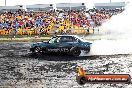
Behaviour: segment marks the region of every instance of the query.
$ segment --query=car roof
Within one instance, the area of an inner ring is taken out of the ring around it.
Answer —
[[[59,37],[65,36],[69,36],[72,37],[70,36],[74,37],[72,36],[76,37],[78,35],[56,35]]]

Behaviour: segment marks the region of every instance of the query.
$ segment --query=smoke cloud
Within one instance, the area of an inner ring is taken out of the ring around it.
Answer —
[[[105,23],[99,28],[100,32],[101,38],[103,37],[104,38],[105,36],[105,39],[97,40],[94,41],[91,47],[91,52],[88,54],[86,55],[106,55],[123,54],[132,54],[132,11],[131,13],[132,8],[132,4],[131,2],[126,6],[125,11],[124,11],[121,13],[112,17],[112,18]],[[107,40],[110,38],[112,38],[112,40]]]

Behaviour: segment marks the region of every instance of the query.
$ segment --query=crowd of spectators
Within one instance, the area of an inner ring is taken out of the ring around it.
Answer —
[[[52,11],[38,12],[28,12],[19,10],[16,12],[8,12],[0,13],[0,34],[22,34],[20,35],[27,34],[29,35],[34,34],[48,34],[52,31],[59,32],[66,32],[70,29],[80,29],[80,28],[85,30],[86,29],[90,29],[88,28],[93,27],[102,26],[100,25],[112,16],[116,14],[120,13],[124,10],[120,9],[109,10],[103,9],[100,10],[96,9],[91,9],[87,11],[83,10],[70,10],[56,11],[50,10]]]
[[[123,11],[125,10],[123,9],[99,9],[101,10],[96,9],[92,9],[89,14],[91,15],[91,17],[94,22],[96,26],[101,26],[101,24],[107,20],[108,19],[109,19],[114,15],[116,15],[122,12]],[[91,12],[92,12],[92,13],[91,14]]]

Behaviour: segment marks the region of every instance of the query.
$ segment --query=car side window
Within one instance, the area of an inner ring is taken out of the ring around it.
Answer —
[[[67,42],[67,38],[65,37],[61,37],[60,41],[61,43],[66,42]]]
[[[72,37],[72,41],[74,42],[78,42],[78,40],[74,37]]]
[[[59,37],[53,37],[50,41],[49,39],[49,43],[58,43],[60,39]]]
[[[70,36],[65,36],[67,37],[61,37],[60,42],[77,42],[77,40],[75,38]]]

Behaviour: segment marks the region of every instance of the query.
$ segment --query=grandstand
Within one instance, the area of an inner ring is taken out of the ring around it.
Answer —
[[[5,11],[10,12],[15,12],[19,10],[24,10],[23,5],[19,5],[15,6],[0,6],[0,12],[7,12]]]
[[[66,10],[77,10],[86,9],[85,3],[60,3],[56,4],[56,6],[57,9]]]
[[[120,9],[124,9],[124,8],[126,4],[125,2],[112,2],[108,3],[95,3],[94,5],[96,9],[103,9],[101,8],[108,9],[118,9],[116,8]]]
[[[39,12],[40,11],[44,11],[53,10],[54,8],[53,9],[53,4],[36,4],[34,5],[28,5],[27,4],[26,9],[29,13],[29,11]]]
[[[112,9],[114,10],[108,9],[101,9],[97,7],[100,6],[96,4],[97,8],[95,10],[95,8],[87,10],[86,11],[86,7],[84,3],[59,3],[55,6],[52,4],[43,4],[27,5],[26,7],[27,11],[23,11],[23,6],[11,6],[1,7],[1,11],[7,11],[7,13],[0,13],[0,35],[38,35],[58,34],[62,34],[67,33],[65,34],[71,33],[69,34],[89,33],[93,33],[95,28],[99,26],[101,26],[102,23],[109,19],[114,15],[119,13],[123,11],[121,7],[119,10]],[[20,11],[18,12],[14,12],[18,10],[20,9]],[[54,10],[56,7],[57,11]],[[102,5],[101,3],[100,5]],[[8,13],[9,12],[11,13]]]

